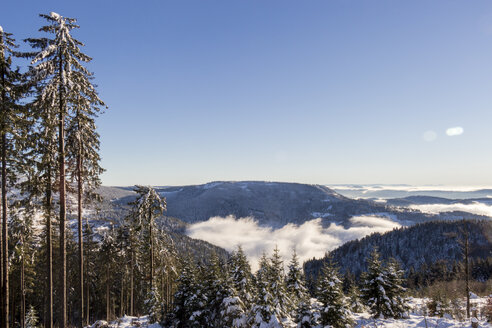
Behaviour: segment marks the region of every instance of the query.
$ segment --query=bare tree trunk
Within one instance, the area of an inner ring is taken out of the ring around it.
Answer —
[[[153,239],[153,231],[152,212],[150,208],[149,209],[149,228],[150,248],[150,288],[152,289],[154,286],[154,272],[153,268],[154,266],[154,262]]]
[[[465,239],[464,243],[465,251],[465,256],[464,261],[465,259],[465,273],[466,293],[466,304],[467,318],[470,318],[470,297],[469,276],[469,239],[467,227],[465,229]]]
[[[25,289],[25,260],[24,247],[23,234],[21,234],[22,251],[21,266],[20,284],[21,290],[21,309],[20,318],[21,328],[25,328],[25,304],[26,306],[25,297],[26,292]]]
[[[1,211],[2,225],[0,242],[1,258],[2,260],[0,266],[1,267],[0,282],[2,297],[0,297],[1,301],[1,316],[0,327],[4,328],[8,328],[8,261],[7,257],[8,251],[7,246],[8,248],[7,222],[6,201],[4,207],[4,197],[6,200],[6,168],[4,160],[6,152],[6,145],[5,132],[2,135],[2,143],[1,147],[2,159],[2,207]],[[0,54],[2,60],[1,64],[2,74],[2,85],[5,85],[5,67],[4,69],[5,55],[3,51]],[[4,103],[6,96],[5,88],[2,88],[1,96],[2,112],[6,111]],[[0,44],[4,45],[3,33],[0,33]],[[6,128],[3,125],[2,128]]]
[[[66,192],[65,169],[65,112],[64,101],[63,86],[60,84],[59,93],[59,133],[58,137],[59,145],[59,192],[60,214],[60,281],[61,287],[60,291],[61,295],[61,308],[60,323],[61,327],[67,327],[67,287],[66,274],[67,270],[66,255],[66,241],[65,237],[66,221]],[[60,81],[63,80],[61,76],[63,65],[60,53],[59,64]]]
[[[107,274],[106,281],[106,321],[110,322],[110,285],[109,270],[109,266],[107,263],[106,268],[106,276]]]
[[[90,301],[89,288],[89,284],[87,281],[86,286],[86,318],[85,316],[86,325],[88,326],[90,322]]]
[[[80,314],[79,327],[82,328],[83,327],[84,317],[84,270],[83,244],[82,219],[82,182],[81,165],[82,167],[80,150],[79,148],[79,153],[77,157],[77,166],[78,194],[78,230],[79,252],[79,269],[80,279],[79,283],[80,305]],[[80,141],[79,146],[80,148]]]
[[[9,326],[9,285],[8,252],[8,238],[7,215],[7,185],[6,150],[6,144],[7,142],[5,133],[3,133],[1,137],[2,141],[1,158],[2,169],[1,167],[2,175],[2,221],[2,229],[3,245],[2,249],[3,253],[3,284],[2,288],[3,302],[3,327],[8,328]]]
[[[130,316],[133,316],[134,314],[134,270],[134,253],[132,249],[131,252],[131,259],[130,278]]]
[[[48,314],[46,320],[46,328],[53,328],[53,272],[52,249],[52,228],[51,224],[52,208],[52,194],[51,185],[52,181],[51,174],[51,169],[48,169],[47,175],[46,198],[46,221],[47,229],[46,233],[47,261],[47,278],[48,282],[47,286],[48,304],[47,303],[48,310]]]
[[[124,277],[123,274],[121,278],[120,295],[120,307],[119,316],[122,317],[124,313],[123,311],[124,301],[124,282]]]

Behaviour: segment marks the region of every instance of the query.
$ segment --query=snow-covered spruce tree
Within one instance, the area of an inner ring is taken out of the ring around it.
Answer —
[[[152,323],[160,322],[162,314],[162,304],[161,297],[157,288],[154,285],[147,294],[146,298],[144,302],[145,306],[145,310],[149,317],[149,322]]]
[[[276,246],[270,259],[270,269],[268,272],[268,280],[273,298],[273,305],[276,311],[276,315],[280,320],[282,322],[289,319],[291,301],[288,294],[285,282],[285,278],[284,265],[278,248]]]
[[[226,297],[226,288],[225,284],[227,279],[227,271],[224,265],[215,253],[212,253],[209,264],[205,267],[202,288],[206,296],[207,302],[207,325],[211,327],[223,326],[221,322],[221,307],[223,299]]]
[[[19,200],[14,203],[10,210],[10,219],[9,226],[11,243],[14,245],[10,260],[11,264],[10,271],[12,277],[11,286],[15,286],[14,291],[19,291],[20,297],[20,314],[21,326],[24,326],[24,320],[26,316],[26,295],[34,283],[36,276],[33,260],[37,253],[36,240],[34,228],[34,214],[31,206]]]
[[[232,280],[233,285],[234,289],[238,292],[238,295],[248,312],[251,308],[251,304],[253,299],[254,289],[254,277],[251,270],[248,260],[241,246],[238,246],[237,250],[232,253],[230,258],[228,262],[229,268],[229,274]]]
[[[305,282],[304,275],[302,269],[299,264],[297,255],[294,249],[291,260],[288,267],[288,271],[286,279],[286,285],[288,296],[291,302],[289,305],[289,311],[292,315],[296,312],[300,302],[306,299],[308,294],[307,288],[305,286]]]
[[[321,316],[320,321],[323,326],[329,325],[335,328],[341,328],[350,327],[354,322],[350,311],[344,297],[342,282],[339,278],[339,273],[333,262],[331,257],[327,257],[327,261],[325,261],[321,270],[318,282],[317,297],[322,306],[320,311]]]
[[[391,301],[391,306],[394,318],[402,318],[406,316],[410,308],[408,304],[408,300],[405,295],[406,289],[402,286],[404,279],[404,271],[400,269],[400,266],[396,259],[390,258],[387,263],[385,269],[388,283],[387,294]]]
[[[178,279],[178,285],[177,290],[174,296],[174,307],[173,312],[169,315],[163,326],[177,327],[175,328],[202,327],[198,321],[203,320],[202,312],[206,304],[199,282],[200,277],[199,276],[198,270],[191,257],[189,256],[186,258],[181,260],[181,273]]]
[[[258,328],[269,327],[271,317],[275,315],[273,309],[273,298],[269,289],[268,276],[268,272],[270,269],[270,264],[265,253],[264,252],[259,261],[259,268],[256,274],[256,284],[255,288],[256,292],[250,312],[249,318],[250,326],[254,328]]]
[[[141,186],[137,185],[134,190],[137,194],[136,201],[132,202],[135,219],[142,223],[141,236],[147,240],[147,243],[142,243],[143,248],[148,248],[148,259],[149,285],[147,289],[150,290],[154,285],[154,254],[155,234],[154,232],[156,228],[155,223],[155,219],[163,214],[166,209],[166,200],[159,195],[151,186]]]
[[[43,115],[48,117],[58,116],[58,160],[59,168],[58,172],[60,213],[60,288],[61,307],[59,323],[62,327],[67,325],[66,245],[65,235],[66,215],[66,179],[65,166],[67,159],[67,155],[65,147],[65,128],[67,124],[67,119],[70,119],[69,110],[80,106],[76,102],[87,93],[87,98],[96,99],[91,94],[95,89],[90,80],[91,73],[82,65],[92,59],[80,51],[80,47],[84,44],[71,36],[71,30],[79,27],[76,23],[76,19],[64,17],[54,12],[47,15],[43,14],[39,15],[48,21],[48,25],[41,27],[40,31],[52,34],[53,38],[30,39],[26,40],[35,48],[39,49],[38,53],[34,55],[32,59],[34,78],[40,87],[40,94],[37,98],[36,108],[52,112],[56,115]],[[45,122],[45,124],[53,124],[53,122]],[[82,325],[81,319],[78,325]]]
[[[364,311],[365,310],[365,306],[364,305],[361,301],[360,292],[359,288],[354,284],[352,284],[348,292],[348,301],[349,309],[354,313],[360,313]]]
[[[67,170],[71,177],[72,182],[76,182],[78,228],[79,282],[79,306],[81,313],[84,313],[84,300],[83,298],[84,278],[83,238],[82,219],[83,203],[99,198],[95,191],[101,185],[100,176],[104,171],[100,165],[99,144],[99,135],[96,131],[95,118],[100,110],[100,106],[104,105],[99,98],[95,89],[89,82],[92,74],[88,75],[84,72],[80,71],[73,71],[73,79],[78,79],[79,83],[75,86],[82,89],[71,94],[73,98],[69,100],[69,124],[67,130],[67,161],[68,165]],[[81,318],[81,324],[84,320],[82,315]]]
[[[0,282],[2,298],[0,303],[2,308],[1,315],[1,326],[9,327],[9,284],[8,280],[9,276],[8,247],[8,229],[7,225],[8,211],[8,206],[7,194],[11,185],[16,182],[16,166],[19,162],[19,157],[23,154],[18,148],[17,142],[22,134],[17,131],[26,125],[21,122],[23,107],[18,102],[22,94],[21,75],[18,68],[13,70],[12,65],[12,58],[18,56],[14,50],[17,46],[11,33],[6,33],[0,25],[0,140],[1,208],[0,251]]]
[[[31,305],[29,308],[25,317],[25,328],[37,328],[38,326],[38,316],[36,311],[34,307]]]
[[[220,326],[223,327],[244,328],[248,327],[247,322],[247,310],[243,302],[239,296],[238,291],[234,288],[232,278],[227,274],[223,286],[223,293],[222,302],[220,305]]]
[[[361,276],[362,282],[362,290],[361,288],[362,298],[369,309],[374,318],[385,317],[393,317],[394,315],[392,305],[392,301],[387,293],[390,288],[390,283],[386,274],[386,271],[380,258],[380,254],[375,247],[367,261],[368,267],[368,271],[363,273]]]
[[[250,323],[252,327],[270,327],[275,328],[280,327],[284,327],[284,321],[289,319],[286,307],[288,299],[284,281],[285,277],[283,271],[283,263],[279,254],[278,248],[275,248],[272,258],[268,259],[264,253],[259,262],[259,269],[256,275],[256,295],[253,306],[250,313]]]
[[[320,315],[319,310],[315,308],[311,302],[309,295],[306,294],[303,298],[299,300],[297,309],[296,310],[295,321],[297,324],[297,328],[312,328],[318,326],[320,322]]]

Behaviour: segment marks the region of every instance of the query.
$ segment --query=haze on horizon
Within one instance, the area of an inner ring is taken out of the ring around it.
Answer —
[[[139,2],[124,0],[117,2],[76,1],[7,1],[0,13],[0,25],[19,40],[40,35],[37,31],[42,22],[38,14],[53,11],[68,17],[76,17],[81,28],[73,34],[86,44],[85,52],[94,58],[91,66],[101,97],[111,108],[98,120],[102,146],[103,185],[182,185],[221,181],[259,180],[325,184],[343,184],[492,185],[490,142],[492,138],[492,2],[413,1],[409,2],[320,1],[300,2],[293,1]]]

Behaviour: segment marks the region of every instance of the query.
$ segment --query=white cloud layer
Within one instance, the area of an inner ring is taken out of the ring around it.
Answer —
[[[464,204],[460,203],[452,204],[434,204],[412,205],[408,207],[418,210],[422,212],[434,214],[438,214],[444,212],[460,211],[467,212],[474,214],[492,217],[492,206],[482,203],[476,202],[471,203],[473,204]]]
[[[187,231],[187,235],[193,238],[204,240],[230,251],[235,250],[239,244],[248,256],[253,269],[257,269],[258,261],[264,251],[269,255],[277,245],[286,264],[291,256],[291,252],[295,248],[301,262],[314,257],[322,257],[325,253],[350,240],[361,238],[374,232],[385,232],[401,226],[399,224],[388,219],[374,216],[360,216],[351,218],[352,227],[347,229],[333,223],[327,228],[322,228],[321,219],[316,219],[306,222],[301,225],[288,224],[281,228],[277,229],[259,226],[257,221],[250,217],[236,219],[235,217],[230,216],[226,217],[213,217],[206,221],[191,225]]]
[[[453,127],[449,128],[446,130],[446,134],[449,136],[457,136],[463,134],[464,130],[463,128],[458,126],[459,127]]]

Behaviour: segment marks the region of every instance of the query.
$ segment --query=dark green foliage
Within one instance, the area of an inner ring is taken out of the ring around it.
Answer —
[[[305,283],[304,275],[302,269],[299,264],[296,252],[294,250],[291,261],[288,267],[288,271],[286,279],[286,283],[287,293],[290,301],[289,308],[289,312],[295,313],[301,301],[306,300],[308,293]]]
[[[338,270],[330,259],[324,265],[322,269],[321,274],[319,277],[317,293],[318,300],[321,304],[320,313],[320,323],[324,326],[329,325],[338,328],[344,328],[353,324],[354,322],[351,317],[351,313],[345,300],[342,288],[342,282],[337,275],[339,275]]]
[[[459,277],[455,273],[454,263],[462,262],[463,254],[456,238],[465,223],[469,232],[470,250],[470,259],[477,265],[482,266],[475,269],[475,279],[486,280],[490,275],[489,265],[483,262],[490,256],[490,249],[492,249],[492,241],[488,238],[492,233],[492,220],[467,220],[465,221],[436,221],[419,224],[408,227],[403,227],[383,234],[375,233],[358,240],[350,241],[334,250],[330,254],[344,273],[350,270],[358,278],[362,272],[367,271],[367,264],[365,260],[370,254],[374,247],[378,248],[384,261],[392,257],[398,260],[404,270],[409,273],[411,269],[416,273],[421,272],[416,279],[415,285],[429,284],[433,279],[455,279]],[[307,276],[317,276],[324,260],[309,260],[303,265]],[[432,273],[428,268],[434,268],[439,265],[440,269]]]
[[[405,316],[408,310],[407,301],[405,297],[405,290],[402,286],[403,277],[403,273],[399,268],[399,266],[395,259],[390,259],[386,266],[382,263],[379,252],[375,248],[367,260],[368,266],[368,271],[361,276],[362,282],[362,296],[371,313],[375,317],[384,317],[401,318]]]

